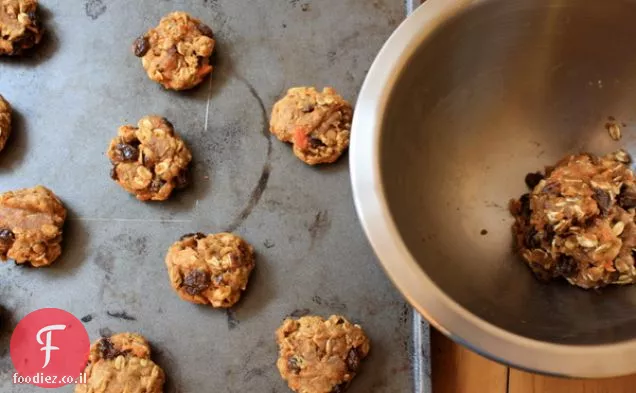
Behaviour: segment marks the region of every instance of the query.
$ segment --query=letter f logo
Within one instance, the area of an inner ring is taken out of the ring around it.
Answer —
[[[39,351],[45,351],[45,362],[42,368],[45,368],[49,364],[51,352],[53,350],[59,350],[59,348],[51,345],[52,335],[52,331],[66,330],[66,325],[49,325],[39,330],[36,337],[37,342],[41,345],[45,345]],[[46,332],[46,345],[43,341],[41,335]]]

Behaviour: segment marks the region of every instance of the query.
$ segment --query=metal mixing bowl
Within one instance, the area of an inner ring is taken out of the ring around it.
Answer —
[[[605,377],[636,372],[636,286],[614,287],[591,292],[575,288],[563,282],[540,283],[512,251],[511,218],[506,208],[509,200],[527,191],[523,179],[526,173],[538,170],[567,154],[585,151],[604,154],[622,147],[636,154],[636,1],[542,0],[429,0],[395,31],[376,59],[360,92],[354,120],[350,159],[355,202],[363,226],[386,271],[405,297],[434,325],[454,339],[490,357],[518,367],[552,374],[588,377]],[[610,116],[625,124],[621,141],[612,141],[604,127]]]

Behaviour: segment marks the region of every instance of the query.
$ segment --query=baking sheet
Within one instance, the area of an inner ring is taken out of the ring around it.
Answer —
[[[313,169],[296,160],[288,146],[272,138],[266,130],[270,107],[286,88],[295,85],[331,85],[352,102],[378,49],[406,14],[402,0],[190,0],[87,0],[42,0],[47,37],[30,59],[0,59],[0,92],[16,108],[14,133],[0,159],[0,191],[44,184],[59,194],[69,211],[62,257],[50,269],[32,269],[6,264],[0,265],[0,305],[7,310],[11,322],[0,333],[0,392],[32,392],[37,388],[11,384],[12,367],[8,350],[11,327],[32,310],[45,307],[60,307],[83,319],[92,341],[107,332],[133,331],[141,333],[153,343],[154,358],[169,376],[165,392],[288,392],[276,369],[277,347],[272,336],[284,317],[300,309],[327,316],[338,312],[363,325],[372,341],[372,350],[349,392],[430,392],[427,329],[385,277],[365,239],[354,212],[346,155],[337,164]],[[122,190],[109,177],[109,164],[104,152],[119,126],[154,112],[168,117],[193,151],[193,184],[164,203],[141,203]],[[170,244],[184,233],[234,230],[255,246],[258,260],[247,291],[240,303],[227,312],[182,302],[170,288],[162,258]],[[158,23],[161,16],[173,10],[184,10],[204,20],[214,29],[217,41],[216,69],[212,77],[191,92],[167,92],[146,77],[139,60],[130,53],[132,39]],[[71,385],[56,391],[73,392]]]

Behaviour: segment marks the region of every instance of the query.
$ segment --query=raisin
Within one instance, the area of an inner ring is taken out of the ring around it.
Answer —
[[[205,234],[201,233],[202,232],[199,232],[195,233],[189,233],[182,236],[181,236],[180,240],[182,241],[186,239],[191,237],[195,237],[197,240],[205,237]]]
[[[360,364],[360,357],[358,352],[356,348],[353,348],[348,352],[346,360],[347,367],[350,372],[355,372],[358,368]]]
[[[553,277],[551,273],[546,270],[543,265],[540,264],[535,262],[530,262],[529,264],[535,277],[539,280],[546,283],[551,281]]]
[[[620,193],[617,198],[617,202],[623,209],[627,210],[636,207],[636,191],[625,185],[621,187]]]
[[[315,107],[313,104],[309,103],[302,105],[301,111],[304,113],[310,113],[314,111]]]
[[[210,27],[203,23],[199,23],[197,27],[201,34],[210,38],[213,38],[214,34],[213,35],[213,31]]]
[[[320,139],[311,137],[310,139],[309,137],[309,144],[310,144],[312,148],[318,148],[326,146]]]
[[[111,360],[116,358],[121,355],[125,354],[125,352],[120,351],[115,348],[111,340],[107,337],[103,337],[100,341],[99,346],[100,351],[103,358],[107,360]]]
[[[0,230],[0,242],[5,243],[10,243],[14,241],[15,239],[15,234],[10,229],[4,228]]]
[[[114,165],[110,170],[110,175],[111,179],[116,181],[118,180],[118,176],[116,171],[116,167]]]
[[[178,189],[182,189],[188,186],[189,183],[188,172],[187,170],[181,170],[175,179],[175,188]]]
[[[210,284],[210,276],[203,271],[199,270],[193,270],[187,274],[184,278],[183,285],[185,290],[188,294],[193,296],[198,294],[202,292],[208,288]]]
[[[577,275],[579,270],[578,264],[576,262],[572,257],[565,255],[561,255],[557,260],[555,268],[555,272],[559,275],[568,278],[572,277]]]
[[[334,387],[330,393],[344,393],[346,390],[348,386],[348,384],[346,383],[342,383],[335,386]]]
[[[287,366],[289,370],[295,374],[298,374],[301,370],[298,360],[295,356],[289,356],[287,360]]]
[[[619,280],[621,273],[617,271],[614,271],[609,273],[609,278],[610,282],[614,282]],[[606,285],[605,283],[601,282],[598,284],[601,286]]]
[[[27,13],[27,15],[33,26],[34,27],[37,29],[40,27],[40,24],[38,16],[36,12],[34,11],[30,11],[32,12]]]
[[[552,225],[546,224],[545,228],[544,226],[545,234],[545,239],[548,243],[552,243],[552,239],[553,240],[555,235],[556,235],[554,228]]]
[[[172,123],[166,118],[164,116],[163,121],[166,125],[172,129],[174,129],[174,127]]]
[[[611,207],[611,198],[608,192],[599,188],[595,188],[593,191],[593,198],[597,203],[599,209],[602,215],[606,215]]]
[[[133,46],[133,51],[136,57],[143,57],[148,51],[150,49],[150,45],[148,40],[146,36],[140,36],[134,41]]]
[[[163,185],[167,183],[163,180],[158,178],[154,178],[150,185],[150,191],[155,193],[160,191],[159,190],[163,187]]]
[[[532,190],[538,185],[540,181],[544,179],[544,176],[539,172],[535,172],[537,173],[528,173],[525,177],[525,182],[528,188]]]
[[[521,215],[524,217],[529,218],[531,214],[530,201],[530,195],[527,193],[520,197],[521,211]]]
[[[529,249],[533,249],[540,248],[541,246],[541,242],[537,235],[538,234],[534,227],[531,226],[525,230],[524,238],[525,246]]]
[[[22,50],[33,47],[35,44],[36,39],[35,35],[31,31],[27,31],[24,36],[14,41],[12,47],[12,54],[20,54],[24,51]]]
[[[129,144],[125,143],[121,143],[116,146],[117,151],[118,151],[122,161],[136,161],[139,156],[139,152],[137,148]]]

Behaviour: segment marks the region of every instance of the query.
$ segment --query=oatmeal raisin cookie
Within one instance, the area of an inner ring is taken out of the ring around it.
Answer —
[[[21,55],[23,51],[32,47],[40,42],[43,32],[38,19],[38,0],[0,0],[0,55]]]
[[[171,123],[164,118],[157,116],[146,116],[139,121],[137,127],[126,125],[119,128],[118,136],[111,141],[107,154],[113,165],[110,176],[121,185],[124,189],[133,194],[140,200],[152,200],[159,201],[166,200],[174,189],[180,189],[186,187],[188,180],[188,167],[192,157],[190,151],[183,141],[175,132]]]
[[[273,106],[270,122],[270,131],[281,141],[292,143],[294,154],[305,163],[312,165],[324,163],[331,163],[337,160],[347,148],[349,144],[352,116],[352,106],[346,101],[333,89],[328,87],[319,92],[314,87],[297,87],[289,89],[286,95]]]
[[[54,262],[59,256],[62,250],[61,246],[63,227],[66,216],[66,210],[57,196],[50,190],[42,186],[26,189],[21,189],[0,194],[0,260],[12,259],[18,264],[29,263],[35,267],[47,266]]]
[[[183,235],[181,239],[171,246],[165,260],[171,285],[182,299],[199,304],[208,304],[216,308],[228,308],[235,304],[240,298],[241,294],[246,288],[250,274],[255,265],[255,261],[252,247],[239,236],[229,233],[224,233],[205,235],[201,233]]]
[[[91,347],[88,364],[85,370],[87,384],[76,384],[75,393],[119,393],[123,392],[136,393],[162,393],[165,380],[164,371],[150,359],[151,352],[148,342],[141,335],[130,333],[122,333],[107,337],[103,337],[95,342]]]
[[[545,173],[530,173],[525,178],[531,192],[511,201],[510,210],[515,218],[513,229],[519,253],[537,276],[546,280],[564,278],[573,285],[583,288],[595,288],[613,284],[630,284],[636,281],[635,255],[636,243],[636,225],[634,221],[636,209],[636,184],[634,174],[630,167],[631,157],[623,150],[601,157],[590,154],[580,154],[567,156],[552,167],[547,168]]]
[[[326,320],[317,316],[305,316],[298,319],[286,319],[276,332],[276,339],[279,346],[279,355],[277,366],[283,379],[287,381],[289,388],[298,393],[341,393],[345,391],[355,376],[363,359],[368,355],[370,348],[369,340],[360,326],[351,323],[341,316],[333,315]]]
[[[343,317],[338,315],[333,315],[326,320],[317,316],[307,316],[297,319],[286,319],[276,332],[276,339],[279,349],[279,356],[276,365],[283,379],[287,381],[290,389],[299,393],[341,393],[345,391],[355,376],[362,360],[368,355],[370,347],[369,340],[360,326],[352,324]]]
[[[205,77],[212,72],[213,68],[210,64],[210,58],[214,50],[215,42],[212,29],[198,19],[184,12],[173,12],[161,19],[159,25],[134,41],[133,46],[133,51],[135,55],[142,58],[142,64],[150,79],[162,84],[165,88],[175,90],[183,90],[192,88],[202,82]]]

